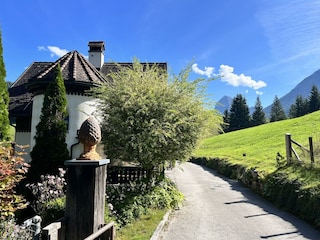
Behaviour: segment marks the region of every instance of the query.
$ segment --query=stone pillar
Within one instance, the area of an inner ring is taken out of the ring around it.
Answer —
[[[73,160],[65,161],[65,165],[68,167],[67,176],[67,187],[65,219],[65,239],[72,240],[76,240],[83,239],[100,229],[104,225],[105,199],[106,183],[107,165],[110,161],[107,158],[102,160]]]

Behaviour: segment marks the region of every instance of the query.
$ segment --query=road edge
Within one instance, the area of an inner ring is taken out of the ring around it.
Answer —
[[[162,231],[162,230],[167,222],[170,215],[172,211],[173,210],[168,210],[158,225],[151,238],[149,239],[152,240],[158,240],[160,236],[160,234]]]

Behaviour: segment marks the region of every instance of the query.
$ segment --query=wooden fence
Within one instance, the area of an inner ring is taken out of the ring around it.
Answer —
[[[108,164],[107,171],[107,184],[111,184],[126,183],[133,181],[140,181],[149,177],[152,177],[156,175],[154,174],[159,174],[159,170],[148,170],[141,167],[135,166],[109,166]]]
[[[289,164],[292,162],[293,154],[299,162],[302,162],[302,160],[295,149],[294,150],[293,143],[301,149],[309,153],[310,158],[312,165],[314,162],[314,157],[313,142],[312,137],[309,137],[309,148],[304,147],[303,145],[297,142],[291,138],[291,134],[290,133],[286,133],[285,137],[286,147],[286,155],[287,163]]]
[[[96,232],[92,234],[83,240],[114,240],[115,238],[115,229],[114,222],[110,222],[112,223],[109,223]]]
[[[65,230],[63,224],[63,219],[60,219],[59,221],[52,223],[44,228],[43,231],[43,239],[52,240],[57,240],[66,239],[64,238]],[[96,232],[85,238],[84,240],[97,240],[95,239],[104,240],[114,240],[115,238],[115,227],[114,222],[110,222],[104,226]]]
[[[59,220],[48,225],[42,229],[42,239],[47,240],[64,240],[65,231],[64,224],[64,218],[59,219]]]

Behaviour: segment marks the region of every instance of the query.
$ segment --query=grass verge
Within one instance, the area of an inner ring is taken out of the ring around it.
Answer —
[[[277,162],[276,160],[278,153],[285,158],[286,153],[285,146],[285,133],[291,133],[293,139],[308,148],[308,137],[313,137],[315,153],[315,168],[319,167],[320,157],[320,126],[319,122],[320,116],[320,110],[311,114],[306,115],[302,117],[276,122],[266,124],[246,129],[223,134],[206,139],[201,146],[195,153],[195,157],[208,157],[224,159],[233,164],[238,164],[248,168],[255,168],[259,171],[262,171],[269,174],[277,170]],[[310,162],[308,153],[300,151],[298,147],[295,147],[299,154],[306,164],[308,166]],[[314,185],[319,183],[320,178],[316,176],[312,179],[308,178],[308,184]],[[297,173],[297,177],[299,177],[299,171],[293,171]]]
[[[116,238],[119,240],[149,240],[153,234],[159,223],[163,218],[167,211],[167,209],[150,209],[147,214],[144,215],[132,223],[129,224],[123,227],[117,231]]]

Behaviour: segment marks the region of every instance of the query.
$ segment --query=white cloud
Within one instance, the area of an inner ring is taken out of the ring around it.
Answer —
[[[50,56],[52,57],[56,56],[61,57],[70,51],[67,51],[69,50],[58,48],[60,47],[54,46],[48,46],[46,47],[42,46],[38,46],[38,50],[41,51],[47,51],[51,52]]]
[[[262,91],[256,91],[256,94],[261,96],[263,93]]]
[[[242,73],[239,75],[233,73],[234,69],[233,67],[226,65],[220,65],[219,74],[221,77],[221,81],[224,82],[225,82],[230,85],[236,87],[242,86],[244,87],[248,87],[252,88],[256,90],[266,86],[268,85],[264,82],[260,80],[258,81],[253,80],[250,76],[247,76]]]
[[[215,71],[214,67],[205,67],[203,71],[199,68],[197,63],[193,63],[192,68],[193,72],[200,75],[204,75],[208,77],[220,77],[222,82],[226,82],[227,84],[232,86],[234,87],[238,87],[240,86],[252,88],[252,89],[257,90],[263,87],[266,87],[267,85],[266,83],[260,80],[258,81],[253,80],[250,76],[247,76],[242,73],[238,75],[234,73],[234,68],[230,66],[226,65],[220,65],[219,74],[215,74],[214,71]],[[260,96],[263,93],[261,92]]]
[[[48,48],[51,53],[51,57],[53,57],[55,55],[59,57],[61,57],[67,53],[68,53],[68,50],[64,49],[60,49],[59,47],[53,46],[48,46]]]
[[[195,62],[192,66],[192,70],[196,73],[198,74],[207,76],[209,78],[213,76],[214,74],[213,75],[214,71],[214,67],[205,67],[204,70],[200,70],[202,69],[198,68],[198,64],[196,63]]]
[[[38,46],[38,50],[41,51],[45,51],[47,49],[43,46]]]

